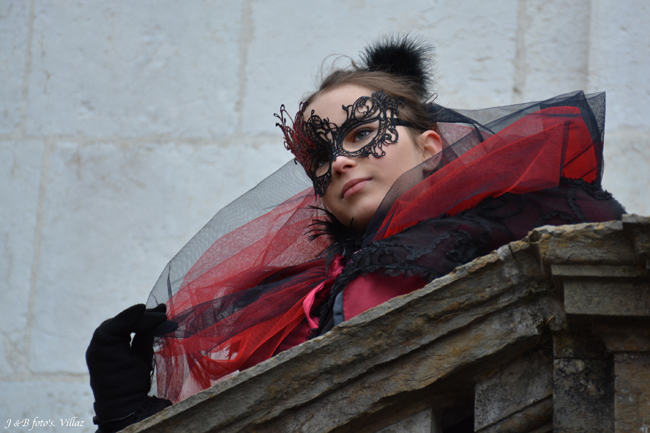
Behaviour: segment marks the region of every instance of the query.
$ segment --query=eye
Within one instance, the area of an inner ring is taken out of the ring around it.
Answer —
[[[367,139],[373,131],[372,128],[360,128],[353,133],[353,141],[356,142],[363,141]]]
[[[317,176],[319,176],[325,173],[329,167],[329,159],[327,156],[323,155],[315,158],[314,159],[311,164],[312,170]]]

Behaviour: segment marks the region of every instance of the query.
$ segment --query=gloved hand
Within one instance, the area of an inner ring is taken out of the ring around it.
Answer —
[[[138,304],[126,309],[115,317],[104,322],[96,329],[86,353],[86,359],[90,374],[90,382],[95,398],[96,423],[102,432],[115,431],[140,420],[170,405],[169,401],[146,396],[151,388],[151,373],[153,369],[153,337],[172,331],[176,328],[175,322],[167,322],[166,308],[165,304],[161,304],[152,309],[147,310],[144,304]],[[136,334],[131,342],[131,333]]]

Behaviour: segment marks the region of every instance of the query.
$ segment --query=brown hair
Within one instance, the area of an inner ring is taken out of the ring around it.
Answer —
[[[414,126],[409,131],[415,141],[418,132],[429,130],[439,131],[436,124],[427,116],[426,101],[421,100],[417,87],[417,83],[409,78],[381,71],[369,71],[360,69],[353,64],[353,69],[339,69],[330,73],[322,80],[318,90],[310,95],[305,100],[305,108],[317,97],[323,93],[341,86],[352,84],[367,88],[372,91],[382,91],[387,94],[402,99],[404,103],[404,107],[400,109],[399,118],[409,122]]]

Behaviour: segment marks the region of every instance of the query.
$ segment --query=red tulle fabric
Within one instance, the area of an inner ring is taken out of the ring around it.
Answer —
[[[186,276],[179,291],[167,302],[170,319],[180,323],[176,333],[161,339],[156,355],[158,396],[177,402],[240,370],[247,368],[271,357],[283,340],[306,317],[303,304],[309,293],[329,278],[324,260],[315,258],[328,245],[323,237],[311,242],[305,234],[316,212],[309,206],[316,203],[311,189],[292,198],[265,215],[224,236],[209,248]],[[591,136],[578,109],[573,107],[553,107],[529,114],[466,152],[404,193],[395,201],[372,239],[384,239],[422,220],[471,208],[487,197],[510,193],[520,194],[558,186],[561,177],[591,181],[597,180],[601,146]],[[429,163],[436,164],[435,155]]]
[[[162,340],[156,356],[158,395],[176,402],[210,386],[221,378],[269,358],[283,339],[305,316],[302,305],[306,296],[327,277],[323,260],[313,260],[327,245],[324,239],[312,241],[305,234],[315,214],[311,207],[315,201],[313,193],[305,191],[282,204],[267,214],[224,236],[209,248],[187,274],[178,292],[167,303],[168,317],[180,324],[174,336]]]
[[[473,207],[487,197],[495,197],[505,193],[521,194],[558,186],[560,178],[581,179],[590,182],[596,180],[599,155],[578,108],[572,107],[555,107],[538,111],[511,125],[445,166],[396,199],[372,240],[379,240],[400,232],[421,220],[445,213],[451,215]]]

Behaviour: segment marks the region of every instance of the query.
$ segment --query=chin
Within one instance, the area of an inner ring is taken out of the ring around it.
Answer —
[[[334,210],[325,203],[325,207],[342,223],[356,232],[364,231],[367,226],[374,215],[381,201],[377,202],[376,200],[364,200],[365,198],[359,197],[363,200],[345,204],[339,202],[335,208],[334,206]]]
[[[350,217],[348,226],[356,232],[360,232],[365,230],[374,214],[374,211],[368,215],[359,215],[355,217]]]

